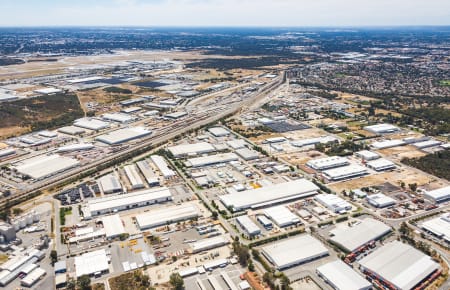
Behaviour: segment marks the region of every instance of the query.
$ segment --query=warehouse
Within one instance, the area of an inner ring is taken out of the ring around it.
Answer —
[[[175,157],[182,157],[190,155],[198,155],[208,153],[215,152],[216,150],[212,145],[206,142],[200,142],[198,143],[188,144],[184,144],[173,146],[168,148],[169,152]]]
[[[332,236],[330,240],[344,249],[349,252],[353,252],[359,248],[371,242],[379,239],[391,232],[391,228],[382,222],[371,218],[365,218],[353,225],[349,226],[343,223],[335,228],[330,233]]]
[[[392,133],[400,131],[401,130],[397,127],[393,125],[389,124],[376,124],[378,125],[365,126],[364,129],[365,130],[375,134],[383,134]]]
[[[190,244],[191,249],[192,253],[196,253],[216,248],[226,245],[230,242],[229,241],[226,237],[222,236],[217,236],[217,237],[202,239]]]
[[[298,140],[293,141],[290,143],[292,146],[299,147],[309,146],[317,144],[327,144],[333,142],[338,142],[338,139],[332,136],[321,136],[323,137],[312,138],[308,139]]]
[[[34,90],[34,92],[39,94],[48,95],[53,94],[60,93],[63,91],[60,89],[54,88],[52,87],[48,87],[50,88],[46,88]]]
[[[322,171],[323,170],[339,167],[344,166],[349,164],[349,160],[347,158],[338,156],[332,156],[334,157],[329,157],[311,160],[306,163],[308,166],[316,170]]]
[[[258,215],[257,217],[257,221],[267,230],[271,230],[273,228],[273,224],[266,216],[262,215]]]
[[[336,181],[360,176],[368,174],[368,172],[366,168],[362,166],[356,165],[348,165],[350,166],[346,166],[327,170],[323,171],[323,175],[329,180]]]
[[[445,213],[437,217],[429,220],[422,223],[421,228],[430,233],[431,233],[437,237],[444,240],[445,242],[450,243],[450,213]]]
[[[429,277],[434,272],[439,269],[439,265],[428,256],[413,247],[398,241],[393,241],[384,245],[359,261],[360,266],[364,273],[370,276],[375,277],[391,284],[398,289],[412,289],[422,281]]]
[[[165,202],[169,201],[173,198],[169,189],[165,187],[161,187],[159,188],[155,188],[138,191],[124,195],[117,195],[88,200],[85,210],[85,218],[119,211],[148,205],[152,204]]]
[[[316,269],[318,275],[322,278],[330,285],[337,290],[368,290],[372,289],[372,284],[359,275],[359,274],[348,265],[340,260],[336,260],[321,266]]]
[[[237,161],[239,160],[238,156],[234,153],[222,153],[224,154],[219,154],[206,156],[202,157],[191,158],[186,161],[185,164],[188,167],[200,167],[213,165],[221,163],[227,163],[233,161]]]
[[[56,151],[57,152],[66,152],[81,151],[93,149],[95,147],[93,144],[89,143],[78,143],[76,144],[72,144],[59,147]]]
[[[395,169],[396,167],[396,165],[392,162],[386,159],[382,158],[376,160],[370,161],[366,163],[367,167],[368,167],[376,171],[381,171]]]
[[[12,155],[16,154],[16,150],[13,148],[8,148],[0,150],[0,158],[1,158]]]
[[[100,219],[103,225],[105,233],[107,239],[112,239],[120,236],[121,235],[126,233],[123,223],[118,214],[117,214],[112,215],[103,217]]]
[[[363,160],[368,161],[374,160],[380,158],[380,156],[379,154],[372,151],[367,150],[363,150],[355,153],[355,155]]]
[[[366,197],[369,204],[370,204],[375,207],[379,208],[383,208],[388,207],[394,205],[396,203],[394,199],[385,195],[381,193],[376,193],[378,194],[373,194]]]
[[[271,207],[264,210],[264,215],[269,218],[276,224],[281,228],[293,225],[296,225],[300,223],[300,221],[299,217],[292,213],[289,209],[284,206],[279,206]]]
[[[224,128],[220,127],[212,127],[214,128],[209,128],[208,130],[213,136],[218,137],[225,137],[230,135],[230,132]]]
[[[219,200],[228,208],[232,208],[235,212],[249,208],[256,208],[296,199],[307,197],[316,194],[319,189],[315,184],[305,179],[299,179],[292,181],[270,185],[255,189],[252,189],[240,192],[221,195]]]
[[[56,132],[45,130],[38,132],[38,135],[43,137],[50,138],[54,138],[58,136],[58,134]]]
[[[433,147],[441,145],[442,143],[441,141],[433,140],[429,140],[425,141],[419,142],[413,144],[414,147],[421,149]]]
[[[37,282],[44,276],[46,275],[46,270],[45,270],[41,268],[37,268],[23,278],[21,281],[21,285],[26,287],[30,287],[34,285]]]
[[[132,189],[136,189],[145,188],[144,183],[142,179],[137,171],[136,167],[133,165],[126,165],[124,168],[125,173],[131,185]]]
[[[58,155],[59,154],[54,154],[50,155],[43,155],[24,160],[20,162],[15,164],[13,168],[18,172],[31,178],[35,180],[40,180],[57,174],[75,167],[80,164],[78,160]]]
[[[166,161],[162,156],[156,155],[152,155],[150,158],[151,160],[155,165],[161,173],[165,179],[169,179],[174,177],[177,174],[172,170],[170,169]]]
[[[128,107],[130,108],[125,108],[121,110],[122,113],[129,114],[135,113],[140,111],[141,110],[143,109],[140,107]]]
[[[109,128],[110,125],[109,122],[105,122],[97,119],[89,118],[81,118],[83,119],[79,119],[74,122],[74,126],[91,130],[93,130],[95,131],[104,129]]]
[[[108,174],[98,179],[97,182],[99,186],[102,190],[104,194],[108,194],[122,192],[123,190],[122,186],[120,182],[117,177],[113,174]]]
[[[114,145],[123,143],[147,136],[153,133],[149,130],[148,130],[143,127],[131,127],[129,128],[124,128],[96,137],[96,140],[105,143],[109,145]]]
[[[406,144],[405,141],[404,141],[400,139],[396,139],[392,140],[378,141],[372,143],[371,146],[375,149],[379,149],[377,150],[383,149],[395,147],[404,145]]]
[[[165,118],[172,119],[179,119],[188,115],[188,113],[187,112],[179,111],[181,112],[176,112],[167,114],[166,113]]]
[[[37,146],[48,143],[52,141],[51,138],[44,138],[34,135],[35,136],[29,135],[27,136],[25,136],[19,137],[19,141],[25,144],[32,146]]]
[[[274,143],[281,143],[286,141],[288,140],[284,137],[272,137],[274,138],[269,138],[264,140],[263,143],[267,143],[271,144]]]
[[[140,230],[144,230],[168,224],[169,223],[174,223],[195,218],[201,215],[197,206],[193,204],[184,204],[180,205],[157,209],[142,214],[136,215],[136,221],[138,226]]]
[[[434,190],[428,191],[424,191],[423,196],[424,194],[424,197],[434,202],[435,203],[439,203],[444,202],[450,200],[450,186],[448,186],[446,187]]]
[[[248,146],[247,142],[241,139],[237,139],[235,140],[227,141],[226,144],[234,150],[245,148]]]
[[[80,135],[86,132],[85,131],[85,130],[81,128],[73,126],[67,126],[58,129],[58,132],[70,135]]]
[[[104,120],[117,122],[120,123],[128,123],[134,120],[135,118],[127,114],[119,113],[107,113],[103,115],[102,116],[102,117]]]
[[[247,235],[251,237],[259,235],[261,232],[260,228],[247,216],[245,214],[244,216],[240,216],[236,218],[237,223],[239,224],[241,228],[245,231]]]
[[[85,253],[80,256],[75,256],[74,260],[76,276],[77,278],[86,275],[90,276],[102,274],[109,273],[109,267],[107,254],[105,248],[100,250]]]
[[[351,210],[352,209],[352,205],[343,199],[336,195],[332,194],[319,194],[314,197],[315,200],[330,210],[335,213],[344,213]]]
[[[144,161],[138,161],[136,164],[139,169],[143,175],[147,183],[152,187],[156,186],[160,186],[160,182],[158,177],[149,164],[147,160],[142,160]]]
[[[273,243],[263,247],[262,249],[262,253],[268,260],[271,263],[275,266],[277,270],[281,270],[312,261],[329,255],[327,248],[318,240],[307,234],[303,234],[295,237]]]
[[[244,160],[247,161],[254,160],[259,158],[259,153],[254,150],[246,148],[241,148],[243,149],[237,149],[235,152],[236,154]]]

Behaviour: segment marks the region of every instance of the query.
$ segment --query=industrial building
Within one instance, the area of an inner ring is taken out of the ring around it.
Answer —
[[[108,121],[112,121],[120,123],[127,123],[132,122],[135,118],[127,114],[121,113],[107,113],[103,115],[102,114],[102,118]]]
[[[332,169],[326,170],[322,172],[324,176],[325,177],[329,180],[335,181],[352,178],[365,175],[368,174],[368,170],[364,167],[359,165],[350,165],[346,166]]]
[[[234,150],[245,148],[246,148],[248,144],[247,143],[245,140],[240,139],[236,139],[236,140],[227,141],[226,144]]]
[[[70,135],[80,135],[86,132],[84,129],[74,126],[67,126],[58,129],[58,132]]]
[[[136,167],[133,165],[125,165],[124,168],[125,173],[129,181],[132,188],[132,189],[136,190],[135,189],[145,188],[144,183],[142,179],[137,171]]]
[[[312,261],[325,256],[329,255],[328,249],[318,240],[307,234],[303,234],[295,237],[273,243],[263,247],[262,249],[262,253],[268,260],[271,263],[275,266],[277,270],[281,270]]]
[[[105,122],[97,119],[89,118],[81,118],[83,119],[79,119],[74,122],[74,126],[91,130],[95,131],[104,129],[109,128],[110,125],[109,122]]]
[[[247,216],[245,214],[244,216],[240,216],[236,218],[236,221],[240,226],[246,233],[247,235],[251,237],[259,235],[261,232],[260,228]]]
[[[146,189],[122,195],[116,195],[93,199],[89,200],[84,211],[84,217],[86,218],[103,214],[111,213],[119,211],[148,205],[158,203],[169,201],[173,198],[169,189],[165,187],[160,187],[158,188]]]
[[[127,108],[123,108],[121,111],[122,113],[129,114],[135,113],[140,111],[141,110],[143,109],[140,107],[129,107]]]
[[[0,158],[2,158],[12,155],[16,154],[16,150],[13,148],[8,148],[0,150]]]
[[[184,164],[188,167],[200,167],[213,165],[223,163],[227,163],[233,161],[238,161],[239,157],[234,153],[221,153],[223,154],[218,154],[200,157],[192,158],[188,159]]]
[[[27,287],[31,287],[37,282],[44,276],[46,275],[46,270],[45,270],[42,268],[36,268],[31,272],[26,275],[21,281],[21,285]]]
[[[271,230],[273,228],[273,224],[266,216],[262,215],[258,215],[257,217],[257,221],[267,230]]]
[[[396,240],[382,246],[359,261],[360,267],[364,274],[380,280],[390,285],[395,289],[412,289],[422,281],[426,279],[440,268],[438,264],[432,260],[432,258],[424,254],[411,246]]]
[[[365,126],[364,129],[365,130],[375,134],[383,134],[392,133],[400,131],[401,130],[397,127],[393,125],[389,124],[376,124],[378,125]]]
[[[165,179],[169,179],[174,177],[177,174],[173,170],[169,168],[169,166],[166,161],[162,156],[156,155],[152,155],[150,158],[151,160],[161,173]]]
[[[220,200],[227,208],[231,208],[236,211],[238,211],[250,208],[256,208],[296,199],[307,197],[316,194],[319,189],[315,184],[305,179],[300,179],[292,181],[270,185],[255,189],[252,189],[240,192],[227,194],[220,196]]]
[[[393,139],[395,140],[391,140],[377,141],[372,143],[371,146],[372,147],[379,150],[382,149],[390,148],[405,145],[406,143],[406,142],[400,139]]]
[[[363,160],[368,161],[374,160],[380,158],[380,156],[379,154],[372,151],[367,150],[363,150],[361,151],[355,152],[355,155]]]
[[[109,273],[109,260],[106,253],[106,249],[103,249],[85,253],[80,256],[75,256],[74,260],[76,276],[77,278],[85,275],[91,276],[101,274]]]
[[[429,191],[424,191],[423,193],[424,197],[434,202],[435,203],[439,203],[444,202],[450,200],[450,186],[449,186],[438,189]]]
[[[383,158],[381,158],[379,159],[367,162],[366,165],[368,167],[376,171],[381,171],[395,169],[396,167],[395,163]]]
[[[179,119],[188,115],[188,113],[187,112],[179,111],[181,112],[176,112],[167,114],[163,117],[170,119]]]
[[[371,218],[365,218],[350,226],[343,223],[334,229],[329,232],[331,236],[330,241],[338,245],[348,252],[353,252],[359,248],[371,242],[379,239],[391,232],[391,228],[382,222]]]
[[[300,140],[297,140],[290,142],[291,145],[295,147],[301,147],[314,145],[319,144],[327,144],[333,142],[338,142],[338,139],[332,136],[321,136],[323,137],[312,138]]]
[[[424,222],[421,224],[421,228],[430,233],[441,239],[443,239],[446,243],[450,244],[450,213],[445,213],[437,217]]]
[[[280,205],[280,206],[271,207],[264,210],[264,215],[269,218],[276,224],[281,228],[293,225],[300,223],[300,221],[299,217],[292,213],[289,209],[284,206]]]
[[[442,144],[442,142],[437,140],[425,140],[427,141],[423,141],[415,143],[412,145],[419,149],[423,149],[433,147],[438,146]]]
[[[197,206],[193,204],[182,204],[184,205],[171,206],[169,207],[156,209],[136,216],[136,221],[138,226],[140,230],[144,230],[168,224],[169,223],[175,223],[181,221],[197,218],[200,214],[199,210]]]
[[[100,219],[103,225],[105,233],[107,239],[112,239],[120,236],[121,235],[126,233],[121,219],[119,215],[116,214],[112,215],[103,217]]]
[[[80,151],[89,150],[95,148],[95,147],[93,144],[89,143],[78,143],[76,144],[72,144],[59,147],[59,148],[55,151],[60,153],[69,152]]]
[[[104,194],[109,194],[121,192],[123,191],[122,185],[121,184],[117,177],[113,174],[108,174],[98,179],[97,182],[99,186],[102,190]]]
[[[244,160],[247,161],[254,160],[259,158],[259,155],[257,151],[247,148],[243,148],[235,150],[235,153]]]
[[[0,244],[5,242],[9,242],[14,240],[15,238],[16,240],[16,231],[14,227],[12,225],[5,222],[0,222],[0,242],[1,240]]]
[[[160,186],[160,182],[158,176],[153,170],[147,160],[142,160],[144,161],[139,161],[135,163],[143,175],[147,183],[152,187],[156,186]]]
[[[271,144],[274,143],[281,143],[286,141],[288,140],[284,137],[272,137],[274,138],[269,138],[264,140],[263,143],[267,143]]]
[[[344,213],[351,210],[352,209],[352,205],[348,202],[336,195],[332,194],[319,194],[314,197],[315,200],[327,208],[331,211],[335,213]]]
[[[335,260],[319,267],[316,270],[317,274],[327,282],[333,289],[340,290],[368,290],[372,289],[372,284],[359,275],[359,274],[348,265],[340,260]]]
[[[14,164],[13,169],[19,173],[29,177],[35,180],[39,180],[56,175],[57,174],[78,166],[80,164],[78,160],[62,156],[58,154],[54,154],[50,155],[43,155],[24,160]]]
[[[34,248],[29,248],[24,251],[18,252],[17,251],[15,255],[11,255],[7,261],[0,265],[0,286],[4,287],[10,283],[19,276],[22,271],[30,267],[31,264],[36,264],[36,262],[43,259],[45,255],[43,252],[38,250]]]
[[[127,142],[144,137],[149,135],[153,132],[142,127],[131,127],[129,128],[125,128],[121,129],[96,137],[96,140],[105,143],[109,145],[115,145]]]
[[[183,144],[169,147],[168,150],[174,157],[182,157],[190,155],[197,155],[214,152],[217,150],[210,143],[204,142],[198,142],[200,143],[187,144]]]
[[[224,236],[221,235],[216,237],[199,240],[190,244],[191,249],[192,253],[196,253],[216,248],[229,244],[229,240]]]
[[[322,171],[328,169],[344,166],[350,164],[348,159],[344,157],[336,156],[332,156],[334,157],[329,157],[311,160],[306,163],[308,166],[316,170]]]
[[[218,137],[225,137],[230,135],[230,132],[224,128],[220,127],[212,127],[214,128],[209,128],[208,130],[213,136]]]
[[[369,204],[370,204],[375,207],[380,208],[388,207],[394,205],[396,203],[394,199],[385,195],[381,193],[377,193],[377,194],[368,195],[366,198]]]

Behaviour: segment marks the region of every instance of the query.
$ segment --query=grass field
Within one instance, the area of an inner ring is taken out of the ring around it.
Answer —
[[[440,80],[439,83],[441,86],[450,86],[450,80]]]

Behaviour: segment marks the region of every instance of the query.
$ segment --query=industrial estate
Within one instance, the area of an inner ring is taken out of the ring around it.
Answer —
[[[278,36],[252,35],[252,40],[259,44],[270,40],[291,51],[290,59],[301,59],[308,63],[285,62],[280,56],[279,63],[261,56],[262,66],[249,65],[250,57],[240,59],[221,50],[206,53],[201,47],[156,50],[152,48],[98,48],[79,51],[20,51],[8,57],[25,61],[0,67],[0,105],[7,110],[0,112],[6,123],[1,127],[0,160],[0,286],[4,289],[186,289],[190,290],[301,289],[365,290],[370,289],[449,289],[450,231],[449,132],[441,131],[448,119],[428,123],[424,113],[420,123],[411,119],[405,104],[398,111],[385,96],[412,96],[407,92],[400,94],[347,89],[345,84],[330,88],[322,84],[327,70],[337,79],[345,79],[352,66],[425,66],[431,63],[448,74],[448,38],[437,43],[410,42],[408,46],[393,41],[367,44],[364,53],[354,52],[349,44],[346,52],[327,52],[313,32],[292,34],[281,31]],[[450,94],[447,83],[432,91],[447,101]],[[349,73],[349,77],[360,78],[377,89],[378,81],[363,75]],[[427,111],[430,96],[421,101],[419,112]],[[416,81],[439,84],[425,75]],[[24,120],[13,123],[15,112]],[[448,103],[442,102],[443,110],[448,114]],[[436,117],[440,105],[432,105]]]

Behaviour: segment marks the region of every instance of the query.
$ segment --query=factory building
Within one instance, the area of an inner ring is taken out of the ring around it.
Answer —
[[[217,150],[212,145],[206,142],[198,142],[200,143],[187,144],[183,144],[169,147],[168,150],[175,158],[182,157],[193,155],[197,155],[214,152]]]
[[[41,268],[37,268],[35,269],[24,277],[21,281],[21,285],[27,287],[31,287],[37,282],[44,276],[46,275],[46,270],[45,270]]]
[[[124,167],[124,169],[125,173],[131,185],[132,189],[136,189],[145,188],[144,183],[142,179],[137,171],[136,167],[133,165],[128,165]]]
[[[58,129],[58,132],[69,135],[80,135],[86,132],[84,129],[74,126],[67,126]]]
[[[129,128],[125,128],[110,132],[106,134],[96,137],[95,140],[102,142],[109,145],[115,145],[127,142],[148,136],[153,132],[142,127],[131,127]]]
[[[184,204],[182,205],[169,207],[152,210],[136,216],[136,221],[138,226],[140,230],[144,230],[160,226],[196,218],[201,215],[197,206],[193,204]]]
[[[404,141],[400,139],[393,139],[395,140],[391,140],[377,141],[372,143],[371,146],[375,149],[379,149],[377,150],[383,149],[401,146],[406,144],[405,141]]]
[[[97,182],[99,186],[102,190],[104,194],[109,194],[121,192],[123,191],[122,185],[121,184],[117,177],[113,174],[108,174],[98,179]]]
[[[380,156],[379,154],[372,151],[367,150],[363,150],[355,153],[355,155],[363,160],[368,161],[376,160],[376,159],[380,158]]]
[[[174,120],[182,118],[188,115],[188,113],[187,112],[179,111],[181,112],[176,112],[167,114],[164,116],[165,118]]]
[[[217,237],[202,239],[190,244],[191,249],[192,253],[197,253],[208,250],[220,247],[229,244],[229,240],[226,237],[222,236],[217,236]]]
[[[421,228],[430,233],[441,239],[442,239],[448,244],[450,244],[450,213],[445,213],[437,217],[424,222],[421,224]]]
[[[289,209],[284,206],[279,206],[271,207],[264,210],[264,215],[272,220],[277,226],[281,228],[293,225],[300,223],[300,221],[299,217],[292,213]]]
[[[5,242],[9,242],[14,240],[15,238],[16,240],[16,231],[14,227],[12,225],[5,222],[0,222],[0,244],[2,244]]]
[[[301,198],[307,197],[316,194],[319,189],[315,184],[305,179],[300,179],[292,181],[265,186],[256,189],[252,189],[240,192],[227,194],[220,196],[220,200],[227,208],[231,208],[235,211],[238,211],[250,208],[257,208]]]
[[[76,144],[72,144],[59,147],[56,151],[57,152],[62,153],[78,151],[90,150],[96,147],[93,144],[89,143],[78,143]]]
[[[43,155],[24,160],[14,164],[13,169],[19,173],[23,175],[28,176],[35,180],[40,180],[49,177],[57,175],[57,174],[68,170],[78,166],[80,164],[78,160],[62,156],[58,154],[53,154],[51,155]]]
[[[291,145],[295,147],[299,147],[310,146],[318,144],[327,144],[333,142],[338,142],[338,139],[332,136],[324,136],[322,137],[305,139],[301,140],[297,140],[290,142]]]
[[[254,150],[247,148],[236,149],[235,153],[244,160],[247,161],[254,160],[259,158],[259,153]]]
[[[336,156],[332,156],[334,157],[329,157],[311,160],[306,163],[309,167],[313,168],[313,169],[321,171],[333,168],[344,166],[350,164],[348,159],[344,157]]]
[[[170,190],[165,187],[160,187],[158,188],[146,189],[123,195],[118,195],[110,196],[88,200],[87,204],[84,211],[84,217],[87,218],[94,216],[120,211],[153,204],[166,202],[172,200],[172,196]]]
[[[376,171],[381,171],[395,169],[396,167],[396,165],[392,162],[386,159],[382,158],[379,159],[367,162],[366,165],[368,167]]]
[[[262,215],[258,215],[257,217],[257,221],[267,230],[271,230],[273,228],[273,224],[266,216]]]
[[[213,165],[223,163],[227,163],[233,161],[237,161],[239,160],[238,156],[234,153],[225,153],[221,154],[218,154],[200,157],[192,158],[188,159],[185,163],[186,167],[201,167]]]
[[[357,165],[350,165],[346,166],[332,169],[326,170],[322,172],[325,178],[329,180],[335,181],[347,179],[365,175],[368,174],[367,168]]]
[[[449,186],[438,189],[429,191],[424,191],[423,196],[424,194],[424,197],[434,202],[435,203],[439,203],[444,202],[450,200],[450,186]]]
[[[236,139],[236,140],[227,141],[226,144],[231,148],[234,150],[245,148],[246,148],[248,144],[247,143],[245,140],[240,139]]]
[[[372,284],[359,275],[359,274],[348,265],[340,260],[335,260],[319,267],[316,270],[317,274],[327,282],[333,289],[340,290],[368,290],[372,289]]]
[[[158,176],[153,170],[147,160],[142,160],[144,161],[138,161],[136,164],[139,169],[140,170],[149,186],[153,187],[156,186],[160,186],[160,182]]]
[[[327,208],[331,211],[335,213],[344,213],[348,211],[351,211],[352,207],[352,205],[343,199],[336,195],[332,194],[319,194],[314,197],[315,200]]]
[[[127,114],[121,113],[107,113],[103,115],[102,116],[102,117],[104,120],[117,122],[120,123],[127,123],[132,122],[135,118]]]
[[[236,218],[236,221],[240,226],[246,233],[247,235],[251,237],[259,235],[261,232],[260,228],[247,216],[245,214],[244,216],[240,216]]]
[[[176,172],[169,168],[169,166],[166,161],[162,156],[156,155],[152,155],[150,158],[151,160],[161,173],[165,179],[170,179],[176,176]]]
[[[303,234],[295,237],[273,243],[263,247],[262,250],[262,254],[267,258],[269,262],[273,264],[277,270],[283,270],[294,266],[303,264],[329,255],[329,252],[325,246],[318,240],[307,234]]]
[[[106,253],[105,248],[100,250],[85,253],[80,256],[76,256],[74,264],[75,264],[75,269],[76,277],[78,278],[84,275],[90,276],[104,274],[109,273],[109,260]]]
[[[103,217],[100,219],[103,225],[105,233],[106,238],[109,239],[113,239],[120,236],[121,235],[126,233],[121,219],[119,215],[115,214],[113,215]]]
[[[209,128],[208,130],[213,136],[218,137],[225,137],[230,135],[230,133],[227,129],[220,127],[212,127],[214,128]]]
[[[102,130],[110,127],[110,126],[109,122],[105,122],[97,119],[89,118],[81,118],[83,119],[79,119],[74,122],[74,126],[78,127],[95,131]]]
[[[423,281],[430,277],[434,273],[440,269],[439,264],[433,261],[432,258],[424,254],[418,250],[410,246],[399,241],[393,241],[377,249],[359,261],[360,267],[364,274],[382,281],[394,289],[413,289]]]
[[[368,203],[377,208],[383,208],[388,207],[394,205],[396,203],[394,199],[385,195],[381,193],[377,193],[379,194],[373,194],[366,197]]]
[[[378,125],[365,126],[364,129],[365,130],[375,134],[383,134],[394,133],[399,131],[401,130],[397,127],[393,125],[389,124],[376,124]]]
[[[16,150],[13,148],[8,148],[0,150],[0,158],[2,158],[12,155],[16,154]]]
[[[438,146],[442,144],[442,142],[441,141],[433,140],[425,140],[427,141],[423,141],[415,143],[412,145],[419,149],[423,149]]]
[[[338,245],[348,252],[353,252],[362,246],[366,245],[372,241],[378,240],[384,236],[391,232],[391,228],[382,222],[371,218],[365,218],[350,226],[343,223],[330,231],[331,236],[330,241]]]

